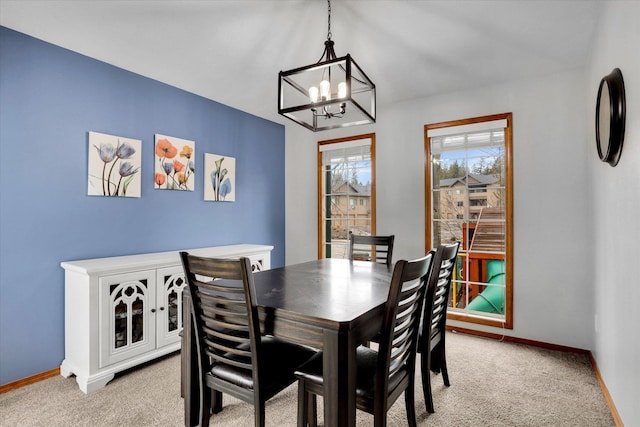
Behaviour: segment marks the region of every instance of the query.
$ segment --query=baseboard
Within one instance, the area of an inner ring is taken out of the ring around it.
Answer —
[[[617,427],[624,427],[624,425],[620,417],[620,416],[603,379],[601,376],[597,363],[591,352],[589,352],[589,358],[591,363],[593,367],[597,378],[601,387],[605,400],[609,407],[614,420]]]
[[[587,355],[594,370],[597,379],[599,383],[605,399],[617,427],[624,427],[624,425],[603,379],[601,376],[597,363],[591,351],[572,347],[564,346],[526,339],[499,334],[447,325],[446,327],[449,331],[484,337],[503,341],[521,344],[558,351],[574,353]]]
[[[0,386],[0,394],[34,383],[38,382],[42,380],[56,376],[60,374],[60,368],[55,368],[48,371],[42,372],[28,377],[5,384]]]
[[[510,342],[559,351],[586,355],[591,354],[589,350],[582,349],[554,344],[538,341],[509,336],[500,334],[457,327],[447,325],[446,328],[451,331],[490,338],[506,342]]]

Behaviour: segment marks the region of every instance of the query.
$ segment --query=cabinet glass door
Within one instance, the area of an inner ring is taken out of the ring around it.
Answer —
[[[160,347],[176,342],[180,339],[178,334],[182,329],[182,292],[186,285],[184,274],[182,267],[170,267],[158,270],[157,277],[158,284],[157,303],[157,314],[158,318],[157,331],[157,346]]]
[[[103,327],[100,331],[100,366],[103,367],[140,354],[155,348],[155,277],[153,270],[133,273],[100,277],[100,295],[101,323]],[[104,328],[108,324],[108,329]]]

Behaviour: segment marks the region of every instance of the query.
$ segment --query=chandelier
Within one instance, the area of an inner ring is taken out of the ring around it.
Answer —
[[[350,126],[375,123],[376,119],[376,102],[375,85],[366,75],[349,54],[337,58],[334,49],[334,43],[331,39],[331,2],[328,0],[328,30],[323,53],[319,61],[314,64],[280,72],[278,88],[279,94],[278,113],[313,131],[319,131]]]

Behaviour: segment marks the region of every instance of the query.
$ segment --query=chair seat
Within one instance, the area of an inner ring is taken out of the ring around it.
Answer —
[[[271,336],[263,336],[261,340],[261,363],[260,370],[261,374],[260,383],[262,393],[271,396],[295,381],[293,372],[296,367],[302,364],[316,354],[315,350],[284,341]],[[254,386],[252,371],[223,363],[215,363],[208,374],[211,378],[218,378],[244,388],[253,390]],[[228,355],[230,359],[236,359],[241,360],[239,356]]]
[[[363,346],[359,346],[356,352],[356,356],[358,369],[357,376],[356,395],[358,399],[362,399],[366,401],[372,401],[374,398],[375,384],[375,376],[379,368],[378,363],[378,352],[367,347]],[[323,360],[322,351],[318,353],[298,368],[295,373],[297,377],[320,387],[323,383]],[[394,389],[408,374],[407,369],[403,368],[390,377],[389,383],[389,389]]]

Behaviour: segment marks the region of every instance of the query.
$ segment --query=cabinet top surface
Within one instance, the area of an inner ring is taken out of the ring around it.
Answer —
[[[183,250],[195,255],[209,257],[231,257],[248,256],[261,253],[269,253],[274,247],[270,245],[239,244],[234,245],[210,247],[191,249],[184,249],[172,251],[100,258],[61,262],[61,267],[68,271],[73,271],[85,274],[99,274],[102,272],[109,272],[115,269],[121,270],[126,269],[126,270],[150,268],[157,268],[181,265],[179,252]]]

